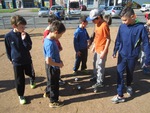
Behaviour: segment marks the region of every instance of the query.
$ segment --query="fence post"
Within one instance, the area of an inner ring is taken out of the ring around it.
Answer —
[[[35,16],[33,16],[33,18],[34,28],[36,28]]]
[[[4,29],[5,29],[5,25],[4,18],[3,16],[2,19]]]

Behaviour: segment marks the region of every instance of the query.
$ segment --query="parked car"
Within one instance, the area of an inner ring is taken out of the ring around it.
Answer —
[[[80,7],[81,11],[86,11],[87,9],[87,7],[85,5],[81,4]]]
[[[61,18],[64,18],[65,14],[65,10],[63,6],[58,5],[55,5],[51,6],[51,7],[49,11],[49,15],[54,14],[55,11],[57,10],[60,14]]]
[[[38,16],[41,17],[49,16],[49,9],[46,7],[41,7],[38,13]]]
[[[99,10],[103,10],[107,7],[105,5],[99,5]]]
[[[150,4],[142,4],[141,8],[140,9],[141,12],[150,11]]]
[[[105,15],[111,15],[111,17],[120,17],[120,15],[119,15],[121,11],[123,8],[122,6],[108,6],[103,9],[105,10],[103,10]]]

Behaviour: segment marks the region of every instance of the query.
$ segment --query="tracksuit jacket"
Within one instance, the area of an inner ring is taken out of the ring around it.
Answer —
[[[5,35],[5,40],[6,52],[8,57],[11,62],[12,60],[13,65],[23,65],[32,63],[30,52],[30,51],[32,47],[32,42],[28,33],[26,33],[26,38],[23,40],[22,41],[21,34],[22,33],[16,32],[15,33],[12,29],[8,34]]]
[[[123,58],[132,59],[137,58],[141,50],[141,41],[142,43],[142,44],[144,51],[146,55],[145,65],[146,63],[146,65],[150,65],[150,45],[147,31],[146,30],[143,23],[137,23],[133,25],[131,25],[121,24],[119,28],[119,29],[115,43],[114,52],[113,54],[115,55],[117,52],[118,50],[118,52]]]

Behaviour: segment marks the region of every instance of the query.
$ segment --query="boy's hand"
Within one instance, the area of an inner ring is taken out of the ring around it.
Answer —
[[[114,54],[111,56],[114,58],[116,58],[116,55]]]
[[[26,37],[26,32],[23,31],[21,34],[22,39],[23,41]]]
[[[79,50],[77,53],[77,56],[81,56],[81,52]]]
[[[61,62],[59,66],[61,69],[64,65],[63,62]]]
[[[95,47],[93,46],[91,50],[92,53],[96,52],[95,51]]]

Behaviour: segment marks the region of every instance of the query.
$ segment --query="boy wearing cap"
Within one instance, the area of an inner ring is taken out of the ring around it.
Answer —
[[[99,87],[103,87],[104,78],[105,64],[107,56],[109,46],[111,41],[110,37],[110,33],[109,26],[107,23],[103,18],[103,16],[102,11],[101,11],[97,9],[93,9],[95,10],[91,10],[91,11],[88,18],[87,19],[88,21],[92,20],[92,21],[95,25],[95,32],[94,30],[95,34],[94,43],[92,50],[94,53],[94,71],[97,77],[96,84],[93,85],[92,88],[97,89]]]
[[[74,73],[72,74],[76,74],[76,72],[77,72],[81,62],[82,62],[81,69],[81,71],[86,73],[86,70],[85,69],[87,68],[86,61],[87,63],[88,49],[89,43],[88,45],[89,41],[88,43],[89,39],[89,36],[85,27],[86,27],[88,23],[86,19],[88,17],[83,15],[79,18],[79,21],[80,23],[77,29],[75,30],[74,37],[74,47],[76,54],[76,58],[73,70]]]

